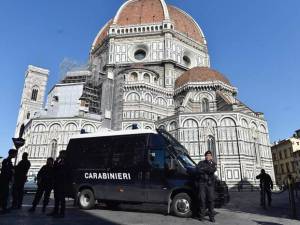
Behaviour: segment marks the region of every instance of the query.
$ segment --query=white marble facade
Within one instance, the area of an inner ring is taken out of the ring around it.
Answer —
[[[31,160],[37,161],[33,174],[44,161],[46,157],[55,155],[51,149],[57,145],[57,151],[65,148],[71,134],[79,132],[87,124],[94,128],[85,129],[91,132],[97,131],[102,127],[116,130],[125,129],[131,129],[132,124],[137,124],[139,128],[152,129],[159,127],[164,127],[186,146],[195,162],[201,160],[205,151],[209,148],[213,149],[218,163],[218,176],[231,186],[235,186],[242,180],[257,186],[255,175],[263,168],[274,177],[267,123],[261,113],[256,113],[237,99],[237,88],[212,77],[208,78],[208,81],[196,79],[179,86],[175,84],[183,74],[195,67],[210,67],[210,59],[205,37],[201,29],[191,16],[179,9],[167,5],[164,0],[129,0],[122,5],[114,18],[107,23],[98,33],[91,47],[89,63],[89,73],[99,84],[99,91],[101,95],[100,114],[96,115],[83,110],[79,100],[82,90],[80,82],[70,83],[66,86],[58,84],[48,95],[47,112],[43,107],[43,102],[38,103],[41,112],[26,120],[24,116],[18,118],[18,124],[27,123],[25,137],[29,139],[22,150],[29,152]],[[139,23],[130,22],[132,14],[125,15],[127,8],[137,3],[137,7],[146,7],[150,1],[153,7],[162,7],[161,12],[164,19],[154,22],[150,22],[142,18],[153,14],[152,21],[159,17],[158,9],[154,12],[148,11],[147,15],[141,14],[141,19]],[[20,114],[23,115],[36,104],[30,100],[21,105]],[[49,71],[44,71],[45,79],[37,81],[39,87],[44,90]],[[25,80],[24,93],[33,93],[32,85],[28,86],[29,81]],[[191,33],[183,32],[180,21],[189,25]],[[65,103],[52,101],[55,91],[59,93],[59,100],[65,99]],[[22,102],[28,99],[23,93]],[[44,98],[44,93],[39,92],[40,98]],[[68,103],[69,107],[58,105]],[[57,124],[57,129],[53,128],[52,124]],[[54,104],[53,108],[49,110],[49,105]],[[36,139],[43,140],[36,144]]]

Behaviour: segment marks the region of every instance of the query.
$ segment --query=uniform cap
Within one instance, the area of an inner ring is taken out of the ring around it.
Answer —
[[[210,154],[212,155],[212,152],[210,151],[206,151],[205,154],[206,157],[209,153]]]

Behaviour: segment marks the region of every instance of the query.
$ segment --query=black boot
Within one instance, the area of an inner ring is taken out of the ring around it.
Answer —
[[[215,220],[213,216],[212,216],[209,217],[210,222],[213,222],[214,224]]]
[[[198,217],[197,217],[199,221],[202,221],[204,217],[204,214],[202,213],[198,213]]]
[[[46,212],[46,208],[45,204],[42,208],[42,213],[45,213]]]

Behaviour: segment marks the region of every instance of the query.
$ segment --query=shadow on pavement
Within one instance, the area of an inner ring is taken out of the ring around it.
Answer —
[[[260,191],[255,187],[254,187],[249,181],[245,180],[241,183],[240,181],[235,187],[230,188],[230,202],[222,208],[230,211],[247,213],[256,214],[273,217],[282,218],[286,218],[291,219],[292,214],[289,203],[289,197],[287,191],[274,194],[272,192],[272,206],[270,207],[267,206],[265,209],[260,206]],[[298,207],[297,218],[300,219],[300,201],[297,202]],[[269,224],[264,222],[259,223],[262,224]],[[269,223],[270,225],[272,224],[276,225],[276,223]]]
[[[72,206],[73,201],[67,201],[66,217],[62,218],[55,218],[45,215],[53,210],[53,203],[52,199],[46,213],[41,213],[41,206],[37,206],[35,213],[29,213],[28,210],[31,206],[26,204],[19,210],[12,210],[6,214],[0,215],[0,225],[13,225],[11,224],[19,225],[72,225],[76,224],[81,225],[121,225],[121,224],[107,219],[101,216],[101,213],[97,213],[97,215],[93,215],[90,211],[84,211],[79,209]],[[31,203],[32,199],[32,195],[27,195],[26,198],[31,200],[27,202]]]
[[[0,225],[67,225],[137,225],[156,224],[154,225],[167,224],[177,224],[181,225],[188,224],[194,225],[199,223],[198,220],[191,218],[187,219],[170,216],[166,217],[167,213],[167,207],[164,205],[156,205],[148,204],[136,205],[122,204],[117,208],[113,210],[109,209],[103,204],[97,205],[95,209],[86,211],[73,206],[73,200],[68,200],[65,218],[53,218],[45,215],[53,210],[53,198],[51,199],[48,207],[46,213],[42,213],[42,208],[40,204],[34,213],[29,213],[28,210],[30,209],[33,196],[27,194],[25,197],[23,207],[21,210],[14,210],[7,214],[0,215]]]
[[[138,204],[134,205],[130,204],[120,204],[118,207],[114,208],[108,208],[102,205],[97,205],[95,209],[102,210],[121,211],[126,212],[148,213],[151,213],[163,215],[167,216],[168,215],[167,210],[167,206],[165,205],[147,204]]]
[[[270,222],[260,221],[254,221],[256,220],[252,221],[255,222],[260,225],[283,225],[285,224],[277,223]]]

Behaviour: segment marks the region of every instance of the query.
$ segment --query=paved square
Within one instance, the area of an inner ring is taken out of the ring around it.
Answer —
[[[23,225],[69,225],[73,224],[82,225],[183,225],[212,224],[207,220],[201,222],[195,219],[184,219],[166,215],[165,206],[141,205],[122,205],[118,211],[114,211],[108,210],[103,207],[89,211],[85,211],[72,207],[72,201],[68,201],[68,207],[65,218],[61,219],[55,219],[47,216],[41,213],[40,206],[33,215],[27,212],[30,206],[32,199],[32,195],[27,196],[22,210],[18,211],[13,211],[9,214],[0,216],[0,225],[10,225],[14,224]],[[273,195],[273,206],[264,210],[259,206],[259,192],[231,192],[231,202],[222,209],[217,209],[216,222],[215,224],[234,225],[294,225],[300,224],[300,220],[293,220],[289,218],[290,214],[288,202],[288,195],[285,191],[285,193]],[[53,201],[51,201],[48,211],[50,213]],[[298,200],[298,210],[300,205]]]

